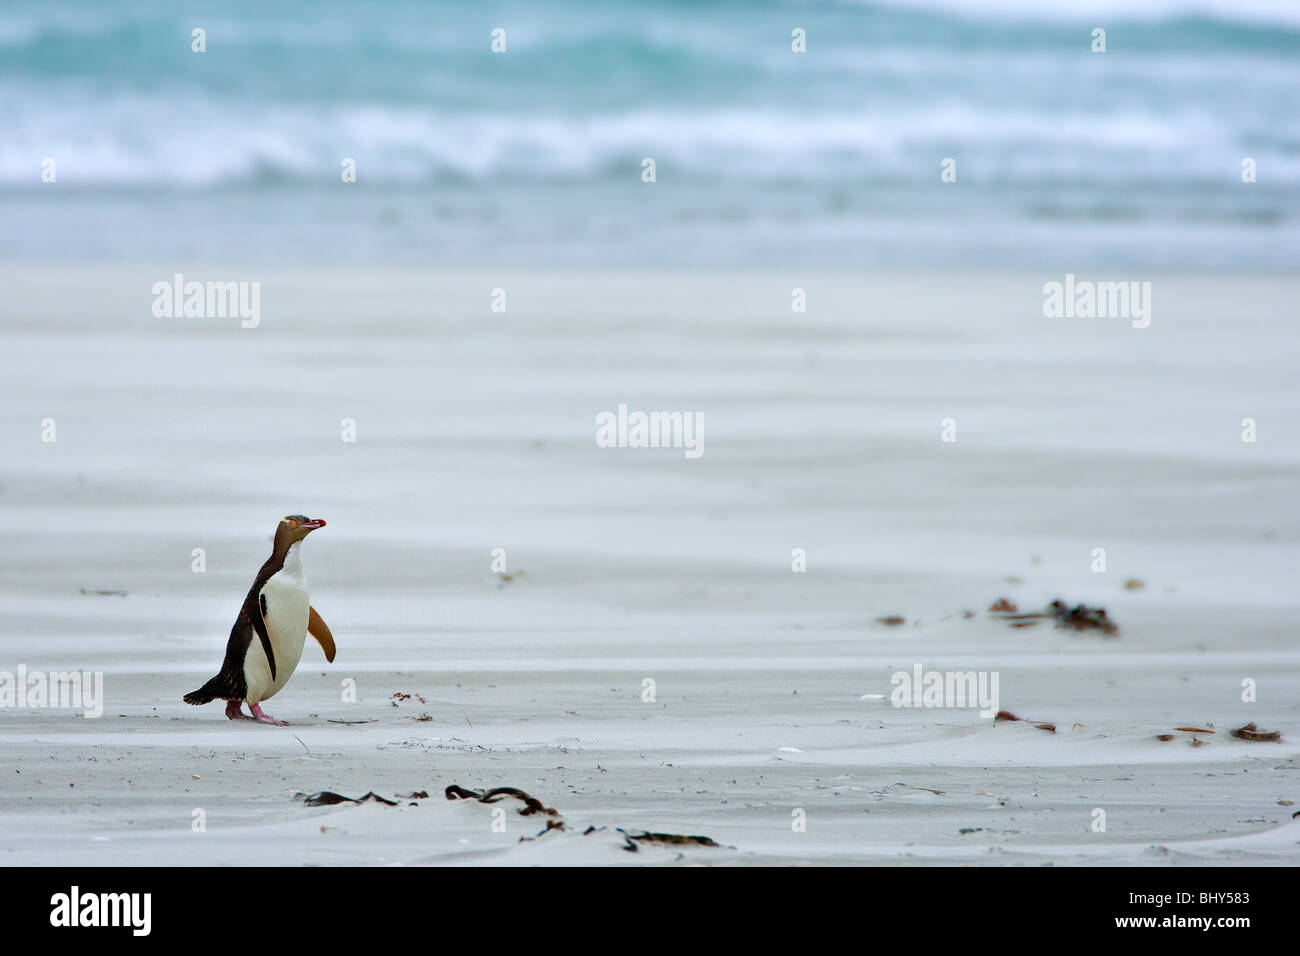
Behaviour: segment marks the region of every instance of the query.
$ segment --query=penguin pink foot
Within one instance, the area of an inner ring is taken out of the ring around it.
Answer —
[[[254,704],[250,708],[253,714],[253,718],[259,722],[276,726],[289,726],[287,722],[273,718],[266,714],[261,710],[260,705]]]
[[[233,720],[242,719],[249,720],[254,719],[242,713],[240,701],[228,701],[226,708],[226,715],[228,719]]]

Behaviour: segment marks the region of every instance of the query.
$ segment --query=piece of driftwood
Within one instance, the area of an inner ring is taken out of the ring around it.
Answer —
[[[1118,633],[1118,628],[1109,618],[1104,608],[1091,608],[1083,604],[1079,604],[1071,608],[1058,599],[1049,604],[1048,610],[1056,620],[1056,626],[1077,631],[1099,630],[1108,635],[1112,635]]]
[[[373,792],[369,792],[360,798],[352,798],[330,791],[322,791],[305,797],[304,801],[306,806],[313,807],[333,805],[348,802],[358,804],[374,801],[389,806],[397,806],[396,801],[389,800]]]
[[[1012,627],[1029,627],[1046,620],[1053,620],[1056,627],[1082,632],[1096,630],[1108,636],[1117,635],[1119,629],[1109,617],[1105,609],[1079,604],[1071,607],[1061,600],[1055,600],[1042,612],[1019,612],[1016,604],[1003,597],[994,602],[989,609],[990,614]]]
[[[473,799],[483,803],[494,803],[505,797],[513,797],[521,801],[526,805],[517,812],[525,816],[536,814],[542,814],[558,817],[559,813],[555,809],[546,807],[536,798],[517,788],[507,786],[494,788],[485,792],[473,790],[454,784],[447,786],[444,792],[447,799]]]
[[[1008,711],[998,711],[995,717],[995,722],[1003,721],[1016,722],[1025,722],[1029,723],[1038,729],[1044,730],[1053,733],[1057,733],[1055,724],[1047,722],[1038,722],[1021,718]]]
[[[1232,736],[1243,740],[1259,742],[1280,742],[1282,738],[1281,731],[1265,731],[1258,729],[1255,723],[1251,722],[1244,726],[1230,731]]]
[[[638,844],[673,846],[694,846],[719,847],[720,845],[710,838],[705,836],[656,833],[645,831],[631,832],[621,828],[617,828],[624,838],[625,842],[624,849],[630,852],[638,852]]]

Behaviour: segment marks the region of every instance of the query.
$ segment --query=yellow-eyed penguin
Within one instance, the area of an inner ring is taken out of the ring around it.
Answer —
[[[302,540],[311,532],[326,525],[324,519],[310,519],[302,515],[288,515],[280,521],[275,534],[273,552],[258,573],[231,630],[221,671],[197,690],[183,696],[186,703],[201,705],[219,698],[227,701],[226,716],[230,719],[251,719],[284,727],[286,723],[267,716],[259,705],[282,689],[298,666],[307,632],[317,639],[330,663],[335,659],[335,644],[327,626],[309,602],[308,586],[299,551]],[[249,702],[252,718],[242,713],[240,701]]]

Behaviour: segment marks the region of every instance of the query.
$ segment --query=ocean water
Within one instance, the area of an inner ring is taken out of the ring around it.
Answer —
[[[818,2],[580,2],[452,2],[301,0],[175,4],[174,0],[10,2],[0,8],[0,258],[7,260],[255,261],[269,266],[326,263],[744,266],[991,266],[1290,269],[1300,260],[1300,6],[1292,2]],[[807,53],[791,52],[793,29],[806,30]],[[955,159],[957,182],[940,182],[941,162]],[[193,28],[206,30],[206,53],[191,52]],[[343,159],[356,160],[357,182],[341,182]],[[492,53],[492,29],[505,29],[506,53]],[[1090,50],[1095,27],[1106,29],[1106,53]],[[1256,161],[1257,182],[1242,183],[1242,161]],[[646,157],[656,160],[656,182],[641,181]],[[41,182],[44,160],[54,159],[56,182]]]

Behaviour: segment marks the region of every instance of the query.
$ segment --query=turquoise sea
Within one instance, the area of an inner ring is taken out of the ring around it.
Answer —
[[[1300,3],[1286,2],[831,2],[602,2],[591,0],[492,2],[246,2],[60,0],[0,5],[0,260],[213,260],[287,264],[731,266],[1015,266],[1288,269],[1300,260]],[[955,159],[957,182],[939,180],[945,158]],[[357,182],[341,182],[342,162],[356,160]],[[1094,28],[1106,30],[1106,53],[1092,52]],[[193,29],[205,30],[206,53],[191,51]],[[806,53],[791,51],[794,29],[806,31]],[[641,181],[646,157],[656,160],[656,182]],[[1246,158],[1255,160],[1257,182],[1241,182]],[[505,30],[505,53],[490,49],[495,28]],[[55,183],[40,180],[46,159],[54,159]]]

